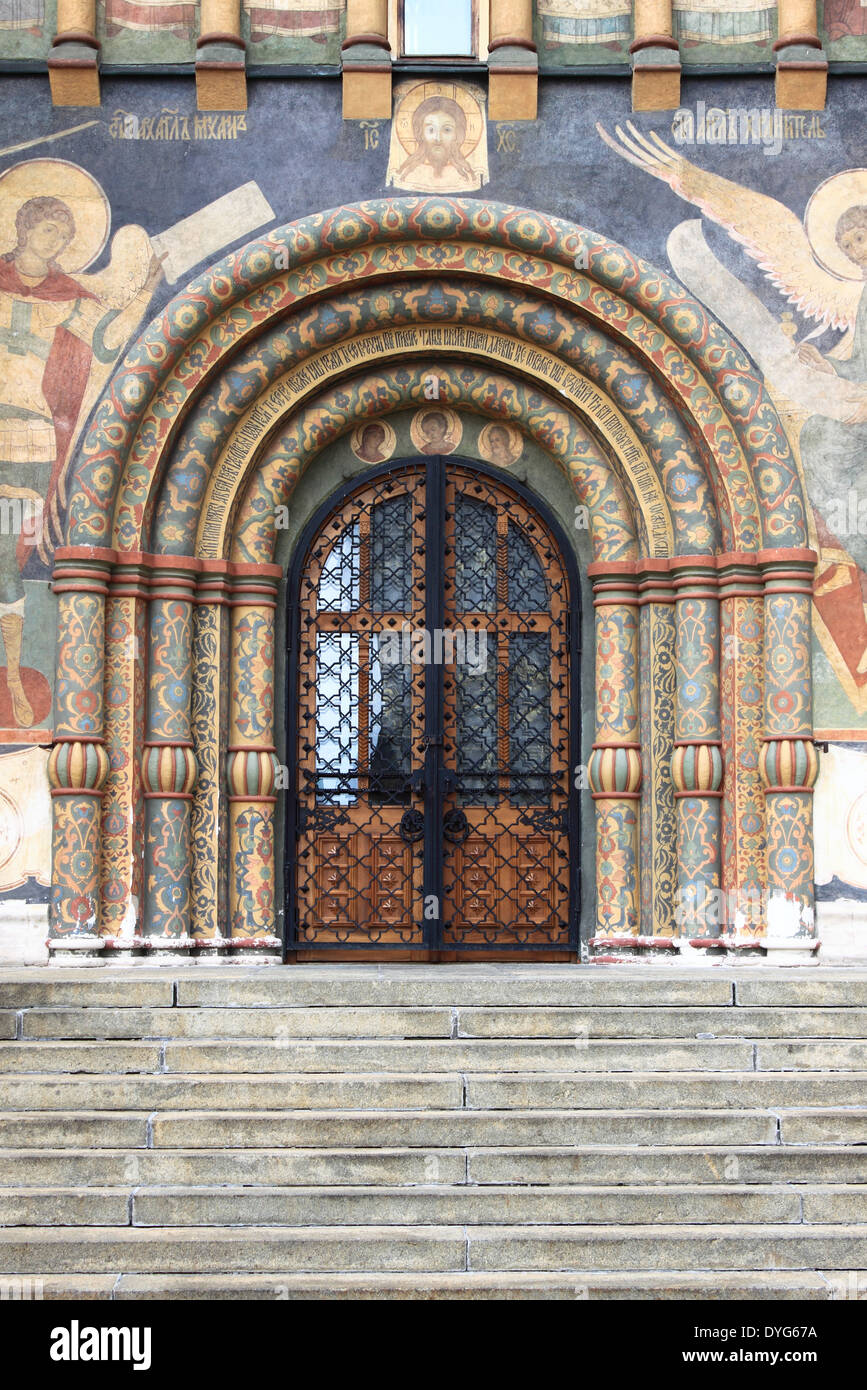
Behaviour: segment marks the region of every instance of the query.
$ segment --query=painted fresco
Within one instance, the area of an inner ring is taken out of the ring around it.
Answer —
[[[101,57],[105,63],[187,63],[195,60],[195,43],[198,27],[198,5],[177,0],[97,0],[97,37],[102,41]]]
[[[401,83],[395,90],[395,105],[391,136],[387,183],[397,189],[426,192],[467,192],[479,188],[489,180],[485,98],[482,89],[464,83],[424,80]]]
[[[697,66],[703,63],[751,63],[771,58],[770,46],[777,33],[777,8],[775,4],[764,4],[751,0],[674,0],[673,11],[674,36],[679,40],[683,67]]]
[[[45,57],[49,52],[56,27],[56,0],[0,0],[0,57],[11,59],[32,59]]]
[[[867,751],[862,747],[833,747],[823,756],[821,773],[815,790],[816,842],[816,883],[821,887],[844,896],[847,887],[867,899]]]
[[[86,273],[108,244],[111,218],[108,200],[98,181],[77,165],[58,159],[37,159],[14,165],[0,176],[0,503],[5,505],[0,527],[0,625],[6,662],[0,674],[0,737],[12,738],[50,720],[51,652],[42,671],[26,664],[25,630],[46,627],[47,579],[53,551],[61,541],[68,468],[81,427],[116,362],[119,351],[139,325],[162,272],[142,227],[126,227],[114,236],[109,263],[99,272]],[[24,579],[36,579],[36,592]]]
[[[867,62],[867,4],[860,0],[819,0],[819,31],[823,37],[823,45],[830,61],[846,61]]]
[[[247,185],[152,239],[141,225],[124,225],[111,237],[110,203],[99,181],[77,164],[53,157],[14,163],[0,174],[0,624],[4,661],[0,671],[0,741],[40,741],[50,728],[54,606],[48,583],[54,551],[62,541],[69,469],[80,432],[126,345],[141,324],[159,282],[174,281],[207,254],[209,241],[214,251],[273,214]]]
[[[313,0],[243,0],[243,33],[248,42],[248,62],[265,64],[337,64],[340,60],[342,38],[345,26],[345,0],[332,0],[328,3],[317,3]]]
[[[8,389],[0,422],[7,444],[0,466],[0,502],[20,518],[20,535],[0,537],[0,741],[17,745],[49,739],[55,602],[47,583],[65,515],[67,467],[101,386],[142,324],[228,247],[244,243],[257,227],[284,223],[332,205],[410,191],[489,197],[575,220],[623,244],[631,253],[673,273],[739,337],[758,364],[788,429],[815,510],[811,525],[821,555],[814,620],[815,724],[841,742],[864,738],[867,727],[867,509],[862,498],[867,360],[860,208],[867,206],[864,83],[831,77],[829,110],[810,114],[774,112],[771,80],[685,82],[683,111],[629,116],[628,83],[598,79],[587,107],[577,108],[569,79],[543,79],[538,123],[487,122],[483,94],[474,84],[406,79],[396,90],[395,122],[342,122],[337,82],[311,77],[287,94],[274,83],[251,83],[248,113],[197,113],[190,79],[103,80],[104,106],[83,121],[30,100],[39,79],[8,78],[0,95],[6,155],[0,153],[0,248]],[[400,424],[356,417],[346,444],[358,467],[371,467],[408,449],[474,454],[504,468],[523,469],[528,442],[513,420],[470,427],[459,410],[418,396],[418,408]],[[17,214],[35,197],[48,215],[19,235]],[[525,312],[514,302],[496,306],[507,322]],[[33,139],[51,140],[40,151],[17,148]],[[232,215],[212,211],[228,197]],[[55,241],[40,241],[47,220]]]
[[[607,64],[629,62],[628,48],[632,38],[632,6],[624,0],[539,0],[536,11],[536,37],[541,61],[547,65],[568,66],[582,64]]]
[[[614,141],[600,125],[601,137],[628,162],[661,181],[722,228],[759,264],[768,282],[797,310],[808,331],[801,334],[790,319],[779,323],[735,273],[727,269],[708,246],[699,222],[684,222],[673,229],[668,240],[668,256],[678,277],[729,327],[762,366],[797,450],[814,510],[815,537],[820,557],[815,586],[815,632],[845,700],[826,700],[820,683],[816,726],[838,728],[848,707],[858,724],[867,716],[867,514],[855,489],[867,452],[867,168],[842,170],[811,192],[802,220],[783,202],[706,170],[655,135],[648,139],[629,122]],[[682,140],[693,114],[684,110],[676,129]]]
[[[28,887],[32,893],[35,885],[47,886],[50,882],[51,808],[47,770],[48,752],[39,748],[27,748],[0,753],[0,894],[8,894],[17,889]]]

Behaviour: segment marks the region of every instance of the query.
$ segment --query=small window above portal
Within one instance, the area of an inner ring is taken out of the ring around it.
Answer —
[[[399,0],[401,39],[399,50],[401,56],[408,59],[445,59],[456,58],[471,59],[479,56],[477,12],[477,0],[417,0]]]

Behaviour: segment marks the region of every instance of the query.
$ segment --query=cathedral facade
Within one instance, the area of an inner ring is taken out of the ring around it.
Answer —
[[[671,0],[499,0],[142,4],[127,0],[0,0],[0,359],[0,957],[7,960],[260,959],[291,961],[810,961],[864,956],[867,894],[867,88],[867,10],[846,0],[671,4]]]

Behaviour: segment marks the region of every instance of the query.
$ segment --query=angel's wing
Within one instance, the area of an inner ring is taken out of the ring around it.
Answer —
[[[153,253],[147,233],[139,226],[122,227],[112,240],[109,264],[101,271],[75,276],[77,282],[95,298],[87,303],[86,311],[93,320],[93,356],[85,390],[59,472],[49,486],[43,517],[43,532],[37,543],[38,552],[44,563],[50,564],[54,548],[63,541],[62,513],[67,501],[67,484],[83,429],[92,410],[116,366],[123,350],[138,328],[147,310],[151,295],[148,285],[148,275]]]
[[[801,221],[788,207],[772,198],[710,172],[688,161],[651,131],[649,140],[628,121],[627,133],[616,125],[616,141],[597,123],[596,130],[607,145],[628,162],[668,184],[671,190],[725,228],[757,263],[770,281],[802,315],[835,328],[852,328],[865,284],[858,280],[842,280],[824,270],[815,259]]]

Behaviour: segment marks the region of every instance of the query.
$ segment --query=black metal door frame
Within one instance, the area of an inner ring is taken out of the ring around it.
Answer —
[[[545,502],[523,484],[499,470],[463,456],[431,456],[425,460],[426,625],[429,633],[443,628],[445,603],[445,492],[448,467],[457,465],[507,487],[542,519],[556,541],[569,583],[570,642],[569,647],[569,777],[581,762],[581,681],[582,613],[580,581],[575,554],[563,528]],[[363,471],[347,481],[317,508],[298,539],[287,575],[287,641],[285,719],[286,754],[289,783],[284,836],[284,954],[300,949],[330,951],[332,946],[312,947],[298,938],[297,846],[299,836],[298,697],[300,642],[300,587],[309,551],[330,516],[356,491],[409,467],[417,469],[421,460],[409,457]],[[424,847],[423,898],[437,903],[437,917],[423,916],[423,949],[434,955],[441,950],[444,856],[442,828],[446,773],[444,765],[444,666],[434,661],[425,667]],[[569,908],[569,952],[579,953],[581,876],[580,797],[572,783],[567,802],[570,867]],[[342,947],[343,951],[363,958],[364,948]]]

